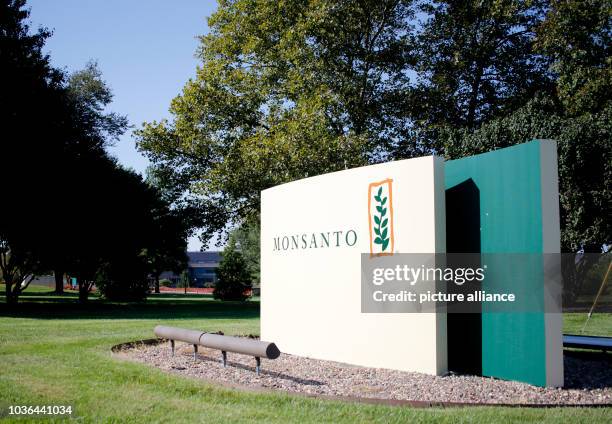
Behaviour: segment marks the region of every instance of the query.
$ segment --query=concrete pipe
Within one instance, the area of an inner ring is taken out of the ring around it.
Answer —
[[[253,356],[258,358],[277,359],[280,355],[280,351],[274,343],[251,339],[240,337],[236,337],[205,333],[200,336],[199,344],[206,347],[228,352],[240,353]]]
[[[186,342],[193,345],[197,345],[199,343],[201,336],[206,333],[200,331],[183,329],[174,327],[170,327],[158,325],[154,328],[154,332],[157,337],[168,339],[170,340]]]

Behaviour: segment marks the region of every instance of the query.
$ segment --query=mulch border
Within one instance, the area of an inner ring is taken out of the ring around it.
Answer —
[[[193,376],[183,376],[228,389],[240,390],[246,392],[262,394],[275,394],[282,393],[286,395],[320,400],[337,401],[378,405],[397,406],[408,406],[418,408],[455,408],[478,407],[535,408],[603,408],[612,407],[612,403],[592,404],[548,404],[526,403],[487,403],[463,402],[424,401],[401,399],[369,398],[367,397],[332,395],[312,394],[288,391],[283,391],[260,387],[255,387],[233,383],[224,382]],[[154,345],[162,343],[166,341],[165,339],[155,338],[122,343],[112,346],[111,351],[115,353],[141,346]]]

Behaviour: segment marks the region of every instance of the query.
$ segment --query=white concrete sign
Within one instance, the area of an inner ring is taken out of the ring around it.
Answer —
[[[445,202],[443,158],[424,157],[352,169],[309,178],[274,187],[262,192],[261,207],[261,338],[275,342],[282,352],[315,358],[366,366],[439,374],[447,371],[446,344],[446,318],[444,313],[419,313],[409,314],[361,313],[360,262],[362,253],[369,253],[374,262],[382,256],[398,253],[445,253]]]

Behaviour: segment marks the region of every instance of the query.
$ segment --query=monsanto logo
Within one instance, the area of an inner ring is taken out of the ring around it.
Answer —
[[[393,204],[392,191],[392,179],[387,179],[382,181],[369,184],[368,193],[368,210],[370,245],[370,256],[377,256],[392,255],[394,250]]]

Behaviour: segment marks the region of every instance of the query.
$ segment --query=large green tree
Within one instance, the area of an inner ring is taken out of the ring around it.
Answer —
[[[558,158],[561,223],[561,240],[563,252],[571,252],[583,248],[589,251],[600,251],[602,244],[612,242],[612,227],[609,217],[609,205],[612,198],[610,186],[612,179],[612,107],[607,107],[598,113],[582,115],[578,117],[569,118],[560,111],[555,101],[545,96],[531,101],[525,106],[505,117],[496,119],[484,124],[474,132],[464,129],[449,129],[439,135],[449,158],[456,158],[481,153],[521,143],[533,139],[555,139],[558,144]]]
[[[503,0],[493,1],[435,0],[421,3],[422,25],[416,36],[418,47],[416,65],[417,78],[413,89],[408,94],[411,100],[407,103],[414,126],[414,136],[426,146],[441,154],[443,147],[439,142],[439,130],[446,127],[474,129],[491,119],[513,111],[526,103],[537,91],[550,89],[550,81],[546,58],[534,51],[535,26],[544,18],[545,2],[536,0]],[[396,154],[400,157],[410,156],[411,150],[401,149]]]
[[[241,0],[237,1],[220,1],[218,9],[209,20],[210,33],[202,37],[199,52],[201,63],[194,78],[186,84],[181,95],[173,100],[170,109],[172,120],[146,124],[138,134],[138,146],[148,157],[164,180],[181,195],[176,197],[183,206],[191,205],[200,211],[204,238],[255,215],[258,209],[260,190],[287,181],[364,164],[382,158],[390,145],[405,137],[409,130],[402,105],[409,82],[408,70],[411,60],[410,20],[413,14],[410,1],[304,1]]]
[[[80,197],[91,202],[87,206],[87,214],[78,221],[77,229],[84,236],[74,235],[73,242],[84,247],[84,252],[77,252],[73,266],[70,270],[78,278],[82,296],[86,296],[91,284],[95,284],[106,298],[117,300],[142,300],[148,292],[150,276],[156,278],[161,271],[181,267],[186,261],[185,255],[186,241],[184,229],[181,220],[172,214],[167,203],[160,196],[158,190],[143,180],[142,176],[130,170],[124,169],[111,161],[105,167],[98,167],[94,170],[99,177],[94,182],[93,190],[94,196],[84,194]],[[89,242],[91,236],[95,244]]]
[[[553,0],[546,11],[545,18],[535,25],[532,51],[546,58],[553,81],[553,89],[540,92],[524,106],[503,116],[490,119],[476,128],[464,127],[448,127],[438,135],[447,158],[455,158],[483,152],[524,142],[536,138],[555,139],[558,143],[558,155],[562,250],[569,252],[581,250],[599,252],[603,244],[612,242],[612,229],[608,211],[612,198],[610,187],[612,176],[612,62],[610,54],[612,31],[612,3],[607,0],[574,1],[570,0]]]
[[[164,249],[178,256],[184,255],[184,232],[175,230],[183,227],[180,215],[174,219],[169,203],[159,191],[145,182],[141,176],[120,166],[105,150],[127,127],[127,118],[107,111],[112,95],[95,64],[91,63],[83,70],[68,76],[50,66],[48,57],[41,52],[49,32],[43,29],[33,32],[28,27],[29,12],[23,0],[0,0],[0,156],[2,179],[0,217],[0,271],[5,284],[7,302],[15,302],[35,275],[55,271],[60,277],[65,271],[79,280],[80,300],[86,300],[93,282],[112,289],[113,296],[142,294],[153,266],[146,253]]]
[[[55,275],[56,293],[63,293],[63,279],[74,243],[68,235],[67,228],[73,226],[75,222],[74,212],[79,211],[79,207],[75,205],[75,201],[86,194],[84,187],[90,179],[97,177],[90,173],[88,167],[79,164],[105,160],[106,148],[117,140],[126,130],[129,124],[126,117],[107,110],[113,98],[112,90],[105,82],[96,62],[89,62],[85,68],[68,75],[64,84],[63,97],[65,116],[61,123],[62,149],[47,159],[54,162],[53,174],[58,181],[54,191],[55,197],[53,202],[54,206],[49,212],[55,225],[46,228],[46,237],[49,244],[46,249],[50,257],[51,267]]]
[[[202,64],[171,106],[172,120],[146,124],[137,134],[138,147],[152,160],[154,170],[178,206],[192,212],[192,226],[203,226],[205,237],[257,218],[260,190],[283,182],[366,163],[433,153],[455,158],[543,137],[558,139],[564,250],[576,249],[585,244],[597,245],[610,240],[604,205],[611,201],[607,186],[610,137],[605,123],[610,99],[610,2],[606,0],[507,0],[352,1],[285,1],[220,1],[218,11],[209,19],[210,33],[202,38],[199,53]]]
[[[571,116],[592,112],[597,113],[605,108],[612,100],[612,2],[608,0],[552,0],[546,18],[537,29],[536,48],[540,53],[549,57],[551,61],[551,71],[557,76],[556,92],[563,105],[565,114]]]
[[[91,289],[95,284],[108,299],[136,300],[146,295],[150,275],[154,277],[164,266],[184,259],[185,239],[184,227],[179,217],[174,216],[170,210],[170,206],[160,195],[157,189],[144,181],[142,176],[131,170],[123,168],[113,158],[103,157],[93,161],[79,162],[73,171],[83,179],[83,183],[75,184],[74,198],[78,200],[76,206],[67,213],[72,222],[62,228],[68,241],[62,257],[66,272],[77,279],[79,287],[79,299],[85,302]]]
[[[48,56],[41,52],[46,39],[51,35],[44,27],[32,32],[26,22],[29,15],[23,0],[2,0],[0,4],[0,132],[0,171],[2,175],[0,210],[0,266],[5,284],[7,302],[14,302],[22,291],[26,288],[35,273],[43,266],[39,253],[42,242],[35,204],[48,204],[51,199],[50,194],[55,181],[49,159],[61,144],[60,122],[64,119],[62,73],[51,67]]]

